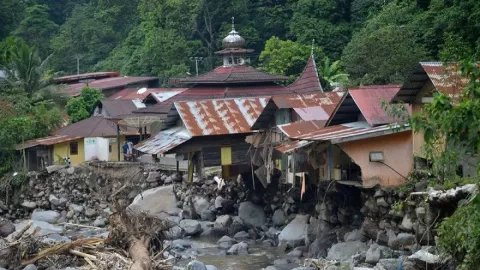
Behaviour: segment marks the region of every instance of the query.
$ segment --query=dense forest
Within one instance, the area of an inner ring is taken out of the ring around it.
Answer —
[[[400,83],[418,61],[455,60],[465,55],[473,56],[479,47],[480,19],[480,1],[473,0],[222,0],[8,0],[3,0],[0,9],[0,50],[4,51],[13,44],[12,38],[23,41],[30,46],[36,46],[41,60],[49,57],[48,70],[56,75],[77,73],[77,59],[80,64],[80,72],[107,70],[119,70],[125,75],[152,75],[167,78],[171,76],[183,76],[195,69],[190,57],[205,57],[200,66],[202,72],[206,72],[219,62],[214,52],[220,48],[222,39],[230,30],[231,16],[235,17],[236,28],[247,41],[247,46],[255,50],[253,57],[256,65],[269,72],[294,76],[302,70],[314,39],[318,61],[322,62],[326,56],[333,62],[338,60],[343,71],[349,75],[350,84],[367,84]]]

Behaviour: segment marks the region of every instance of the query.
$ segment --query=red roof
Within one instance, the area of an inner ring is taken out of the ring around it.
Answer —
[[[56,83],[65,83],[79,81],[79,80],[94,79],[112,77],[116,77],[120,76],[120,72],[96,72],[92,73],[88,73],[71,75],[69,75],[55,78]]]
[[[250,66],[242,66],[230,66],[228,67],[220,66],[209,72],[195,77],[182,78],[180,81],[182,83],[196,83],[219,84],[246,83],[252,83],[273,82],[286,80],[289,78],[285,76],[274,75],[263,72]]]
[[[88,87],[97,88],[98,89],[105,90],[109,89],[122,87],[126,88],[130,85],[145,82],[153,81],[159,79],[156,77],[111,77],[113,78],[108,78],[96,80],[88,83]],[[87,83],[75,83],[75,84],[59,86],[59,90],[67,93],[71,96],[76,96],[80,95],[81,91],[84,87],[87,87]]]
[[[390,103],[390,102],[394,97],[400,89],[400,85],[373,85],[371,86],[363,86],[359,88],[349,89],[349,93],[365,118],[368,123],[373,126],[378,125],[396,122],[399,119],[396,119],[390,115],[388,115],[382,106],[382,102]]]
[[[301,108],[320,107],[330,116],[342,98],[344,92],[330,92],[324,93],[318,92],[316,93],[302,94],[280,95],[271,97],[273,101],[277,106],[279,108]]]
[[[253,49],[237,48],[228,48],[218,51],[216,51],[215,54],[222,54],[220,55],[227,54],[241,54],[250,53],[254,51]]]
[[[315,60],[313,54],[309,59],[302,73],[298,79],[287,87],[290,90],[295,93],[301,94],[304,93],[312,93],[323,92],[323,89],[321,85],[316,66]]]
[[[219,135],[245,133],[250,133],[252,125],[254,124],[269,101],[269,97],[258,97],[254,98],[245,98],[227,99],[207,100],[184,102],[176,102],[175,106],[182,120],[191,136]]]

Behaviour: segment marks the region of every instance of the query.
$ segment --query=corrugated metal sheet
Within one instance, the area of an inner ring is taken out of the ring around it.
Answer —
[[[111,78],[99,79],[88,83],[88,87],[95,88],[103,90],[122,87],[128,87],[129,85],[158,80],[158,78],[154,77],[113,77]],[[77,83],[69,85],[60,85],[58,89],[62,92],[64,92],[72,96],[76,96],[80,95],[81,91],[84,87],[87,87],[87,83]]]
[[[286,135],[291,138],[297,138],[297,136],[300,136],[304,134],[309,134],[313,132],[315,132],[321,129],[325,126],[325,121],[318,121],[314,120],[312,121],[302,121],[294,122],[289,124],[279,125],[278,128]]]
[[[285,76],[274,75],[263,72],[250,66],[232,66],[228,67],[220,66],[211,71],[204,74],[198,76],[179,79],[181,83],[218,83],[222,84],[229,83],[241,83],[266,82],[271,82],[287,80],[289,78]]]
[[[326,93],[319,93],[303,94],[285,95],[273,96],[272,99],[278,108],[299,108],[320,107],[329,115],[331,115],[340,101],[344,93],[342,92],[330,92]]]
[[[58,135],[74,136],[87,137],[110,137],[117,136],[117,125],[113,121],[103,117],[104,116],[93,116],[83,120],[69,125],[56,131],[55,134]],[[120,133],[123,135],[135,135],[139,134],[138,129],[120,126]]]
[[[252,126],[258,118],[270,99],[267,97],[259,97],[255,98],[245,98],[227,99],[207,100],[184,102],[176,102],[175,106],[183,122],[192,136],[219,135],[245,133],[250,133]]]
[[[294,139],[316,141],[330,141],[333,143],[343,142],[353,140],[362,139],[367,137],[371,137],[384,135],[397,132],[394,128],[399,126],[381,125],[383,126],[372,127],[366,122],[355,122],[351,123],[327,127],[319,129],[313,131],[309,130],[305,132],[298,130],[292,133],[292,129],[288,126],[292,124],[290,124],[279,126],[280,130],[289,137]],[[402,129],[407,131],[408,129]]]
[[[142,94],[137,94],[138,89],[136,88],[128,88],[114,94],[107,99],[111,100],[126,99],[130,100],[139,99],[143,100],[144,99],[148,96],[153,93],[170,93],[170,92],[178,94],[186,90],[188,88],[147,88],[146,92]]]
[[[432,82],[435,87],[438,91],[451,96],[458,96],[461,92],[465,86],[467,86],[470,81],[470,79],[461,75],[459,63],[452,63],[445,65],[441,62],[422,62],[421,64],[423,68]]]
[[[120,76],[120,72],[94,72],[92,73],[88,73],[69,75],[55,78],[55,81],[58,83],[70,82],[88,79],[102,78],[111,77],[116,77]]]
[[[19,150],[33,147],[38,146],[48,146],[60,143],[72,141],[77,140],[82,138],[84,137],[74,136],[60,135],[56,135],[54,136],[50,136],[42,138],[35,139],[27,141],[23,144],[16,145],[16,149]]]
[[[191,138],[186,128],[182,127],[176,127],[166,130],[162,131],[157,134],[151,138],[140,143],[134,146],[134,149],[144,153],[152,154],[156,154],[158,155],[163,154],[177,146],[187,141]]]
[[[396,122],[396,119],[386,113],[382,106],[382,102],[390,103],[390,102],[400,89],[400,85],[390,85],[378,86],[374,85],[372,86],[364,86],[360,88],[350,89],[349,93],[365,118],[369,124],[373,126],[378,125],[391,123]]]
[[[301,119],[305,121],[316,120],[323,120],[325,121],[329,119],[329,116],[322,107],[309,107],[305,108],[294,108],[294,111],[298,114]]]
[[[309,145],[313,143],[313,141],[299,140],[295,140],[297,141],[293,141],[282,144],[276,147],[275,146],[275,150],[279,151],[286,154],[292,152],[292,151]]]
[[[151,93],[151,95],[158,103],[163,102],[179,94],[184,92],[188,88],[176,88],[174,89],[167,89],[164,91],[156,91]]]

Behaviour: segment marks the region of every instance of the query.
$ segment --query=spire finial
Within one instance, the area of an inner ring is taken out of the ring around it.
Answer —
[[[312,39],[311,56],[312,55],[313,57],[314,53],[315,43],[315,39]]]
[[[232,31],[236,30],[235,29],[234,22],[234,17],[232,16],[231,20],[232,18]]]

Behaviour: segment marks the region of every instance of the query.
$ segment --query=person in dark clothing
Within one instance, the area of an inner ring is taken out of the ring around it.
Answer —
[[[129,147],[127,143],[128,142],[124,142],[123,146],[122,147],[123,154],[124,156],[124,160],[129,160],[129,156],[128,153]]]

